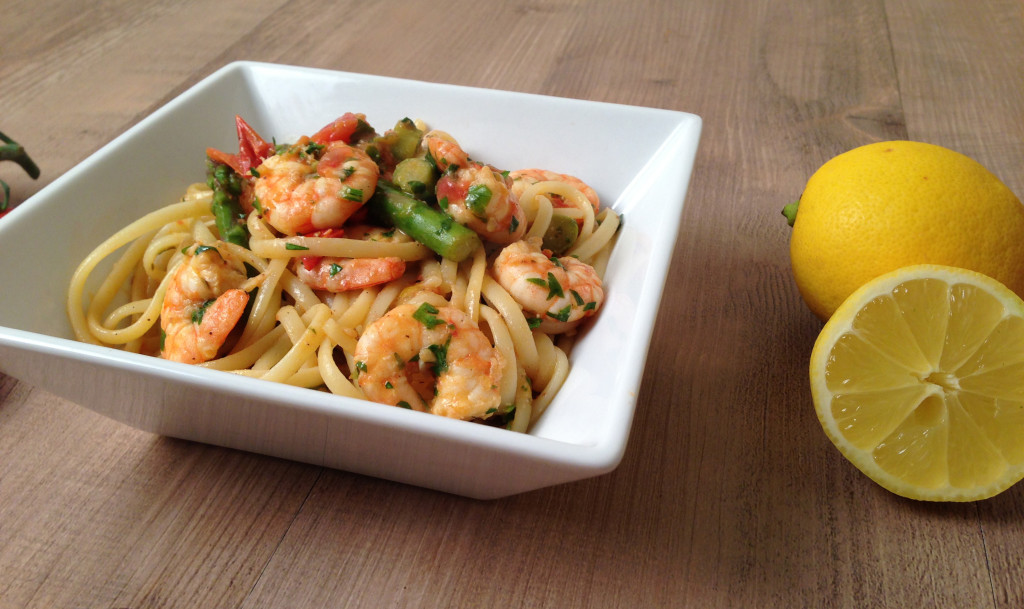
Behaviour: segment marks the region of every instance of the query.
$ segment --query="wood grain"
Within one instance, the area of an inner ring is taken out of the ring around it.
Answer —
[[[313,2],[308,0],[103,2],[87,9],[65,0],[11,0],[0,27],[0,128],[26,145],[44,170],[38,182],[0,165],[20,202],[157,108],[230,60],[249,59],[688,111],[704,117],[704,133],[627,452],[615,473],[486,503],[346,473],[159,437],[127,428],[9,377],[0,381],[0,607],[408,607],[546,606],[557,607],[762,607],[964,606],[1009,608],[1022,606],[1024,486],[978,504],[932,505],[901,500],[876,486],[842,459],[821,431],[810,403],[806,363],[820,325],[800,302],[788,266],[788,229],[779,212],[823,161],[854,146],[882,139],[915,138],[954,147],[982,161],[1019,194],[1024,194],[1024,10],[1016,0],[827,0],[736,3],[539,0],[521,3],[435,2]],[[629,141],[608,155],[628,154]]]

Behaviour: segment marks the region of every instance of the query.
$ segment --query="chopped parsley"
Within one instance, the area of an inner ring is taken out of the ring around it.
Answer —
[[[428,303],[424,302],[419,307],[413,314],[413,318],[422,323],[429,329],[432,329],[438,325],[445,323],[436,317],[436,314],[440,311],[436,308]]]
[[[555,313],[547,312],[546,315],[561,322],[567,322],[569,318],[571,311],[571,305],[567,305]]]
[[[433,344],[428,346],[428,348],[435,357],[435,362],[433,366],[433,372],[437,377],[448,371],[447,351],[451,341],[451,335],[449,335],[444,345]]]
[[[350,137],[350,142],[355,142],[368,135],[372,135],[375,133],[372,126],[364,120],[360,118],[361,119],[357,119],[357,127]]]
[[[562,287],[553,274],[549,271],[548,276],[548,281],[549,293],[547,298],[550,299],[556,296],[560,298],[565,296]]]
[[[477,216],[482,218],[485,216],[487,207],[492,197],[492,192],[488,186],[481,184],[475,184],[469,188],[465,201],[468,208]]]
[[[191,315],[191,319],[192,323],[197,325],[201,323],[203,318],[206,311],[215,301],[214,299],[207,300],[194,310]]]
[[[286,250],[308,250],[309,248],[301,245],[288,242],[284,245]]]
[[[361,203],[363,200],[363,190],[347,187],[342,191],[342,198],[347,200]]]
[[[569,290],[573,297],[577,306],[583,306],[585,301],[584,301],[578,292],[574,290]]]
[[[412,409],[412,406],[407,402],[403,400],[402,400],[397,403],[397,406],[399,406],[406,409]]]
[[[527,278],[527,281],[534,284],[548,289],[547,299],[549,300],[556,297],[560,298],[564,297],[564,292],[562,287],[556,277],[550,272],[549,272],[546,280],[538,277],[531,277]]]
[[[527,318],[527,322],[530,329],[535,329],[540,326],[543,322],[542,318],[536,317]]]
[[[342,266],[336,263],[332,263],[329,267],[329,277],[333,277],[343,270]]]

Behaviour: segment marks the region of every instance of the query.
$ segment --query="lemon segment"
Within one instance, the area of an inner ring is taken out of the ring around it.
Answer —
[[[819,335],[812,353],[810,371],[812,398],[824,431],[846,458],[877,483],[900,496],[930,501],[969,501],[994,496],[1024,477],[1024,301],[1000,282],[971,270],[935,265],[915,265],[884,274],[858,289],[836,310]]]

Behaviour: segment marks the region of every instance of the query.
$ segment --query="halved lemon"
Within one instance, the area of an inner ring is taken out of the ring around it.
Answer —
[[[896,494],[913,499],[935,501],[970,501],[991,497],[1024,478],[1024,300],[996,280],[972,271],[936,265],[920,265],[901,268],[872,280],[853,293],[826,323],[814,346],[809,367],[814,408],[827,435],[848,460],[877,483]]]

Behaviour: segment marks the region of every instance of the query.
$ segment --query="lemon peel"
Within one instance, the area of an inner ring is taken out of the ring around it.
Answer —
[[[1024,297],[1024,205],[995,175],[971,158],[942,146],[912,141],[888,141],[861,146],[837,156],[825,163],[811,176],[801,196],[790,239],[790,256],[794,278],[801,294],[811,311],[824,321],[856,289],[873,278],[906,265],[929,263],[966,268],[990,275]]]

